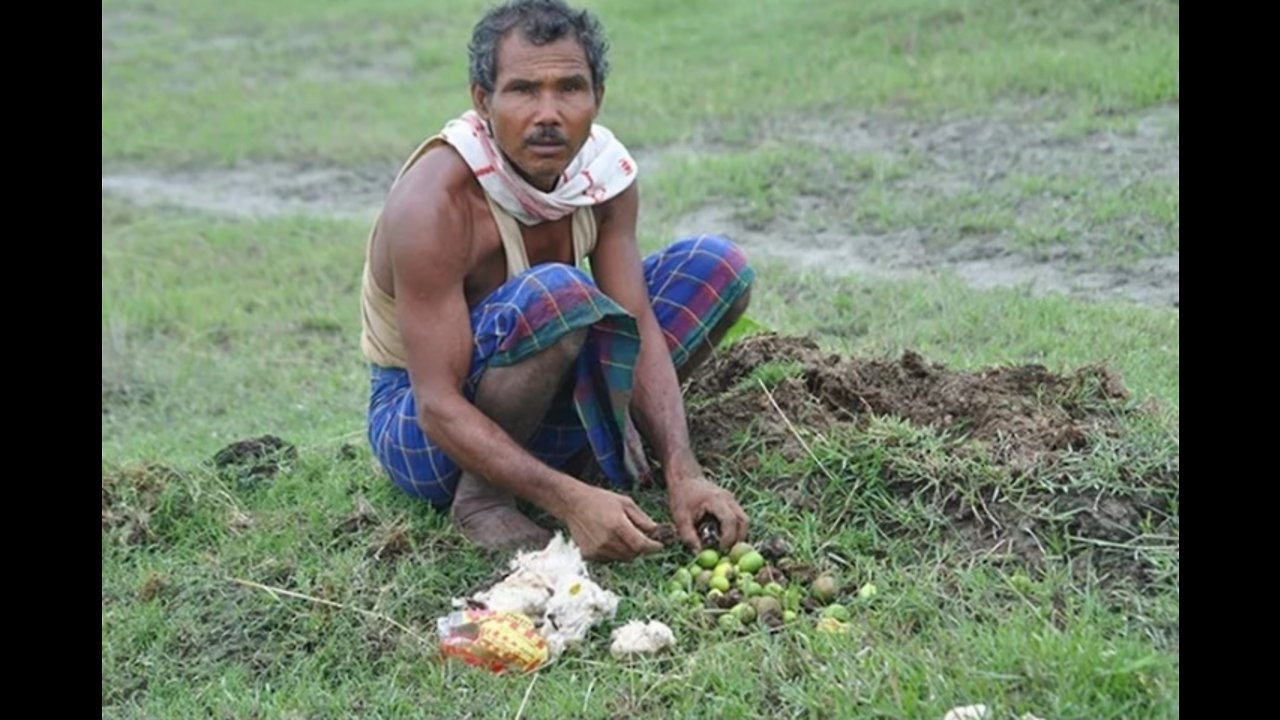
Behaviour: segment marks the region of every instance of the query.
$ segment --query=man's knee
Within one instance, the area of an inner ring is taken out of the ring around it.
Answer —
[[[500,366],[518,362],[564,341],[564,348],[575,351],[582,346],[582,333],[573,332],[586,324],[583,318],[589,315],[600,292],[586,273],[575,267],[558,263],[548,263],[535,266],[513,277],[485,303],[478,317],[474,315],[472,322],[478,347],[496,346],[493,360]]]
[[[749,307],[754,283],[753,281],[748,283],[740,294],[731,304],[726,316],[729,323],[733,322],[740,318],[746,311]]]
[[[745,283],[735,283],[733,289],[741,288],[737,295],[731,302],[719,324],[723,326],[728,326],[740,318],[746,311],[750,303],[752,288],[754,284],[754,273],[750,269],[746,254],[740,246],[725,236],[707,234],[688,240],[691,252],[705,253],[716,257],[732,268],[734,276],[746,279]]]
[[[589,275],[578,267],[569,264],[552,262],[536,265],[515,276],[513,280],[540,285],[548,291],[553,292],[562,288],[583,285],[588,285],[594,288],[594,284]]]
[[[683,251],[710,255],[720,259],[729,265],[739,274],[743,273],[749,266],[748,258],[744,250],[736,243],[726,236],[715,234],[704,234],[675,242],[670,249],[674,251]]]
[[[545,263],[532,267],[515,277],[536,286],[541,292],[531,293],[531,307],[525,311],[533,310],[538,317],[548,310],[556,312],[568,309],[563,307],[566,297],[580,298],[589,296],[600,292],[589,275],[577,267],[562,263]],[[589,327],[579,327],[554,335],[554,339],[545,349],[553,352],[560,357],[575,358],[585,343]],[[553,327],[560,318],[547,318],[549,326]],[[537,323],[538,318],[528,318]]]

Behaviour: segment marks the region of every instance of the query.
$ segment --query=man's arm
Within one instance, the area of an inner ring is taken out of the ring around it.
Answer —
[[[638,211],[638,188],[634,184],[603,207],[599,217],[597,246],[592,255],[592,269],[600,289],[636,318],[641,339],[639,357],[637,361],[632,407],[638,430],[653,446],[662,464],[673,519],[679,536],[692,550],[701,546],[694,525],[705,513],[715,516],[721,524],[721,545],[725,550],[747,537],[748,518],[730,493],[707,480],[692,451],[683,400],[668,346],[653,311],[644,276],[636,238],[636,223]]]
[[[462,389],[471,362],[473,339],[463,285],[472,262],[474,232],[465,198],[459,193],[459,181],[452,158],[443,152],[423,157],[391,194],[379,230],[390,249],[394,276],[397,320],[406,348],[409,375],[418,409],[418,423],[453,461],[464,469],[550,512],[565,523],[586,557],[601,559],[626,559],[661,548],[636,528],[653,525],[630,498],[586,485],[538,460],[463,396]]]

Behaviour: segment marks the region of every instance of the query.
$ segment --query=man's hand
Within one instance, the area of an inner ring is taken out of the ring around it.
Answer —
[[[630,497],[600,488],[583,485],[580,489],[581,494],[574,498],[571,509],[563,519],[586,560],[629,561],[641,555],[662,550],[664,546],[646,535],[657,529],[657,523],[642,511]]]
[[[708,513],[719,521],[721,532],[720,550],[727,551],[737,543],[747,539],[749,528],[749,519],[732,494],[700,475],[669,479],[667,484],[669,504],[677,533],[683,542],[695,553],[702,547],[694,524]]]

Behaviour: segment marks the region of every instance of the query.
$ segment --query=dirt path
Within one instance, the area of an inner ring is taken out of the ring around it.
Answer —
[[[905,279],[948,270],[975,288],[1024,286],[1035,293],[1060,292],[1086,299],[1124,299],[1159,307],[1178,307],[1179,288],[1177,229],[1153,225],[1138,212],[1121,212],[1106,220],[1058,212],[1062,233],[1072,241],[1031,252],[1017,246],[1007,230],[977,232],[939,243],[937,228],[925,226],[866,233],[832,224],[815,226],[814,219],[838,215],[849,194],[837,192],[824,196],[796,198],[796,210],[759,226],[741,221],[733,205],[719,203],[705,206],[676,222],[676,236],[710,231],[729,234],[756,255],[834,273]],[[1071,200],[1045,193],[1011,191],[1009,183],[1023,177],[1058,178],[1102,191],[1114,191],[1153,181],[1177,185],[1179,174],[1178,107],[1152,108],[1133,118],[1133,132],[1070,135],[1060,123],[1038,120],[1032,108],[1003,109],[984,119],[965,118],[923,123],[872,117],[835,117],[768,123],[756,131],[758,141],[785,138],[855,154],[913,158],[914,170],[892,185],[895,203],[911,209],[966,194],[992,194],[992,206],[1022,217],[1071,204]],[[298,214],[368,221],[374,217],[396,167],[395,161],[356,168],[302,167],[279,164],[246,165],[234,169],[157,173],[144,167],[103,169],[102,192],[144,205],[168,205],[245,218]],[[661,173],[672,158],[714,154],[729,149],[710,138],[689,145],[635,153],[649,174]],[[1106,246],[1117,236],[1158,238],[1152,246],[1176,249],[1145,254],[1133,263],[1108,262]]]

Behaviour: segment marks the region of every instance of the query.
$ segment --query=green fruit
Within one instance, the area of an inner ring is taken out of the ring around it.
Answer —
[[[727,612],[720,615],[717,619],[717,624],[722,628],[728,630],[737,630],[741,628],[742,622],[738,616],[730,612]]]
[[[688,589],[692,584],[693,577],[687,568],[682,567],[677,570],[673,578],[674,582],[678,583],[681,588]]]
[[[834,599],[838,590],[838,584],[835,578],[830,575],[823,575],[815,579],[811,587],[811,591],[814,597],[823,603],[827,603]]]
[[[749,596],[756,596],[761,595],[765,592],[763,586],[754,581],[749,581],[744,589],[745,594]]]
[[[783,586],[776,582],[771,582],[764,586],[764,593],[769,596],[776,598],[780,598],[784,592]]]
[[[741,603],[731,609],[730,613],[736,615],[742,625],[747,625],[755,621],[757,615],[757,611],[751,604]]]
[[[739,569],[746,572],[755,573],[765,566],[765,558],[758,552],[753,550],[743,555],[737,563]]]
[[[733,546],[729,554],[730,561],[736,564],[740,562],[741,558],[747,554],[755,551],[753,546],[745,542],[739,542]]]
[[[695,559],[696,564],[703,568],[711,568],[715,566],[720,559],[719,553],[713,549],[707,549],[700,552]]]
[[[712,588],[706,594],[706,598],[708,602],[713,602],[719,600],[724,594],[724,592],[718,589]]]
[[[709,585],[713,590],[717,590],[721,592],[727,592],[730,588],[730,582],[724,575],[716,575],[709,581]]]
[[[695,589],[704,592],[709,588],[709,582],[713,575],[711,570],[699,568],[699,571],[694,580],[694,585]]]
[[[686,602],[690,594],[688,592],[682,589],[674,589],[669,594],[669,598],[677,602]]]
[[[876,586],[872,583],[866,583],[859,589],[858,594],[860,599],[867,600],[875,596],[877,592]]]
[[[832,604],[825,607],[821,614],[821,618],[830,618],[842,622],[849,622],[851,619],[850,611],[844,606],[839,604]]]
[[[783,619],[784,623],[790,623],[795,621],[798,617],[797,611],[789,610],[784,610],[783,615]]]

